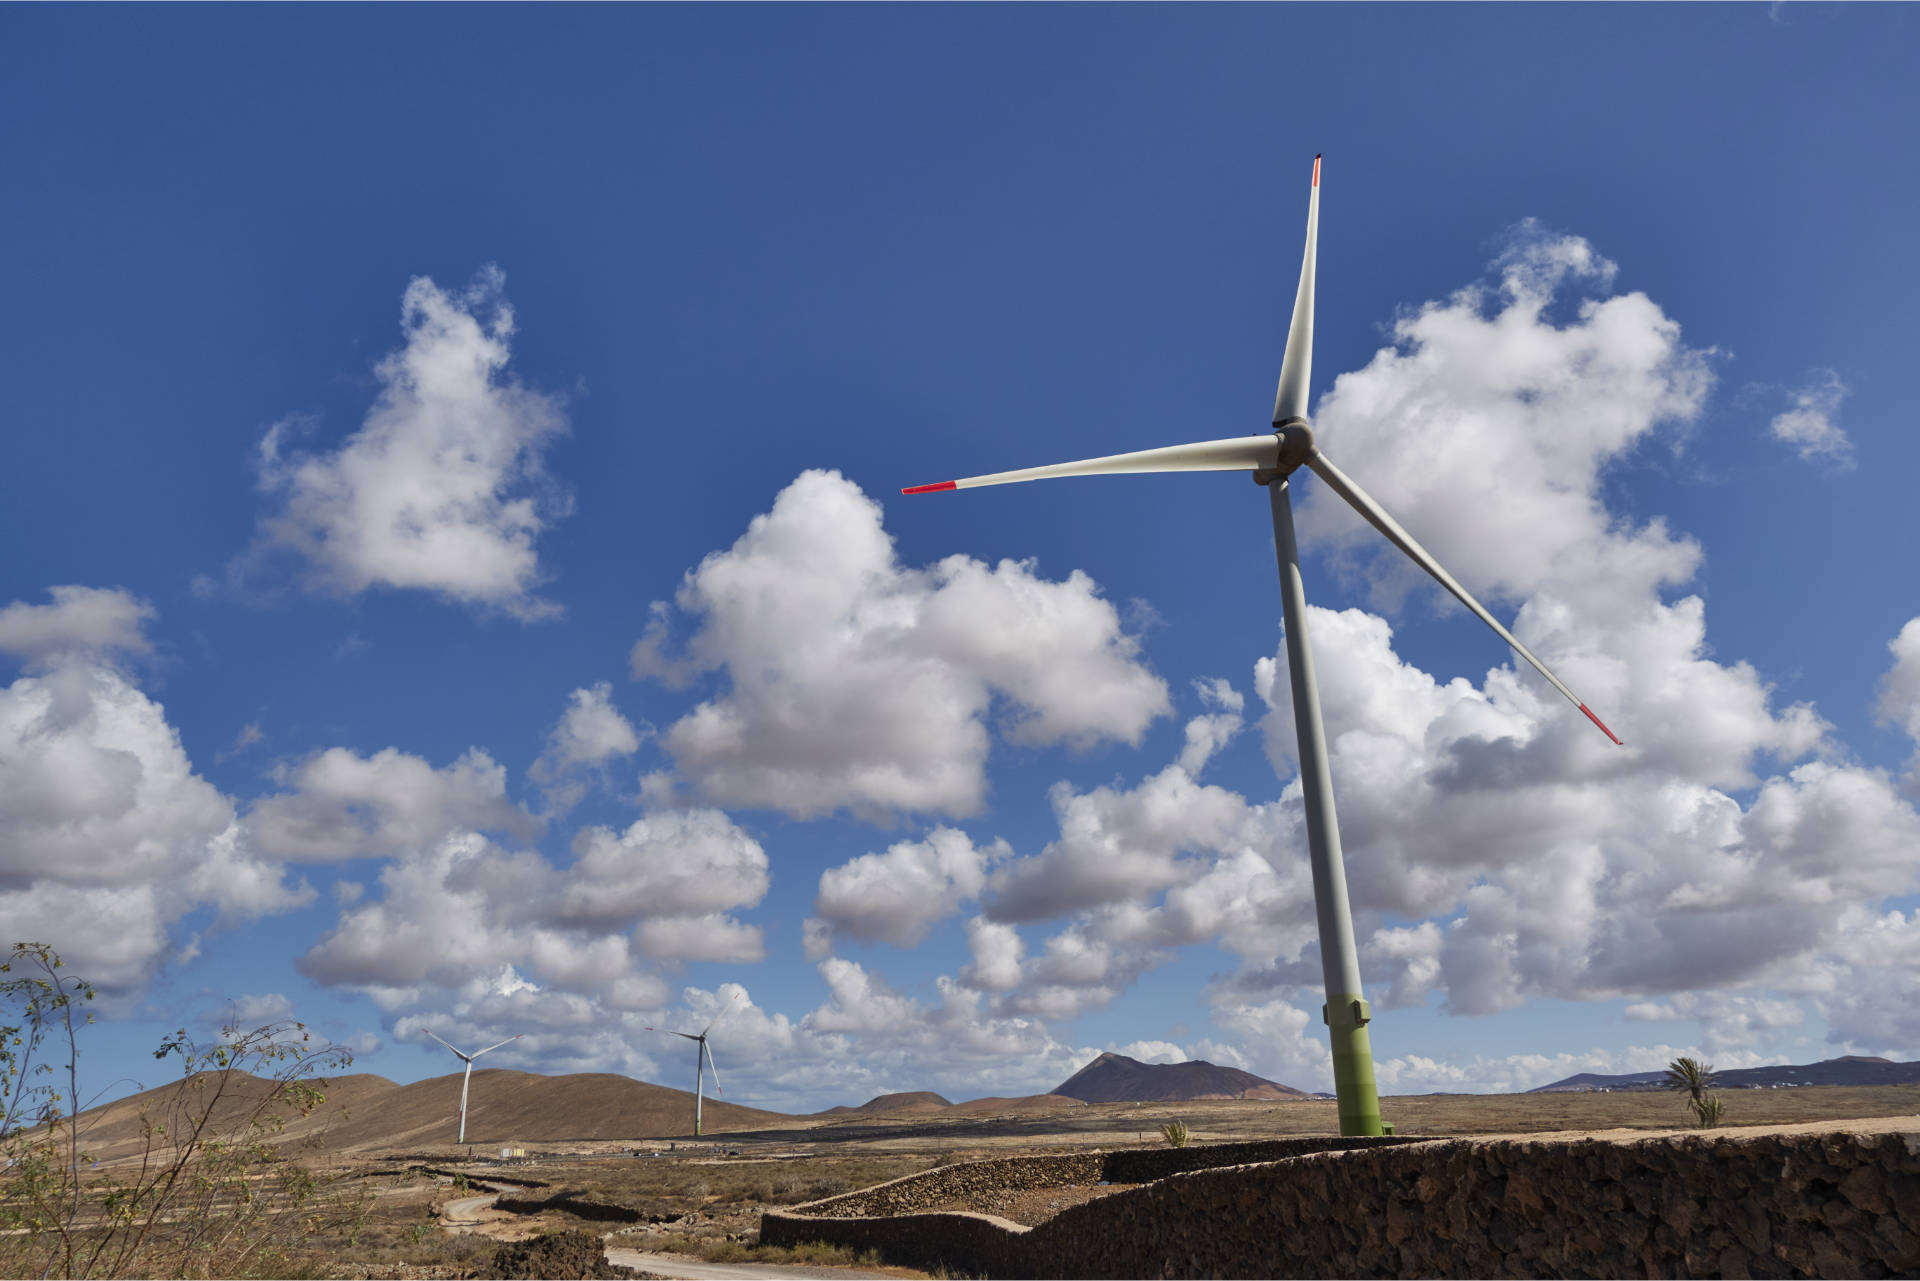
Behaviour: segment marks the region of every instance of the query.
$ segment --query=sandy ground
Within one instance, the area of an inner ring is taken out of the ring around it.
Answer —
[[[693,1281],[732,1278],[777,1278],[800,1279],[919,1277],[925,1275],[901,1269],[868,1269],[746,1263],[711,1263],[681,1255],[643,1251],[612,1247],[607,1250],[608,1262],[634,1268],[656,1277],[689,1279]]]
[[[753,1243],[761,1213],[957,1161],[1161,1145],[1160,1125],[1180,1119],[1200,1144],[1331,1134],[1338,1129],[1333,1102],[1206,1101],[1082,1106],[1037,1115],[1030,1111],[968,1116],[869,1116],[771,1129],[731,1131],[700,1142],[655,1140],[502,1141],[527,1153],[521,1160],[466,1159],[466,1148],[408,1146],[376,1157],[361,1150],[335,1154],[333,1168],[373,1194],[389,1240],[411,1234],[424,1215],[444,1240],[517,1240],[546,1231],[584,1229],[606,1238],[611,1259],[658,1277],[919,1277],[910,1271],[751,1263],[715,1264],[668,1251],[685,1249],[687,1239]],[[1704,1133],[1684,1126],[1685,1100],[1659,1091],[1603,1094],[1399,1097],[1382,1099],[1382,1110],[1403,1135],[1483,1142],[1594,1139],[1628,1143]],[[1732,1124],[1710,1132],[1716,1137],[1739,1138],[1770,1133],[1902,1133],[1920,1149],[1920,1085],[1721,1092]],[[1032,1227],[1073,1205],[1123,1188],[1035,1188],[985,1209]],[[500,1210],[486,1189],[537,1202],[560,1193],[633,1211],[625,1223],[582,1218],[558,1206],[527,1214]],[[388,1263],[365,1275],[445,1276],[456,1271]],[[413,1259],[411,1247],[389,1247],[387,1258]]]

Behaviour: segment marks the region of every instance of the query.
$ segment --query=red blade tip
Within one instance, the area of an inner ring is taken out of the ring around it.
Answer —
[[[1322,156],[1317,154],[1314,161],[1312,180],[1312,186],[1318,188],[1320,177],[1320,169]]]
[[[957,488],[957,481],[946,481],[901,489],[901,494],[906,495],[953,490]]]
[[[1593,713],[1584,704],[1580,704],[1579,709],[1616,745],[1624,746],[1621,740]]]

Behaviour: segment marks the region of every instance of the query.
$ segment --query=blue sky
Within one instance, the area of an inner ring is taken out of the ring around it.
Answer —
[[[1329,1086],[1285,696],[1272,700],[1279,608],[1263,496],[1240,475],[1114,478],[902,499],[905,484],[1264,429],[1298,267],[1311,157],[1325,152],[1314,400],[1323,445],[1609,720],[1618,750],[1302,483],[1301,528],[1375,1041],[1386,1091],[1525,1088],[1577,1070],[1638,1071],[1690,1051],[1729,1066],[1857,1052],[1919,1058],[1920,612],[1910,562],[1915,332],[1913,9],[1784,7],[13,7],[0,16],[0,156],[8,176],[0,602],[0,933],[48,940],[103,986],[94,1071],[138,1079],[160,1033],[229,1013],[294,1013],[400,1081],[450,1066],[420,1029],[480,1043],[526,1032],[496,1063],[685,1082],[680,1053],[642,1028],[699,1024],[743,990],[717,1047],[731,1099],[797,1110],[923,1087],[962,1097],[1046,1089],[1099,1049],[1227,1062],[1310,1089]]]

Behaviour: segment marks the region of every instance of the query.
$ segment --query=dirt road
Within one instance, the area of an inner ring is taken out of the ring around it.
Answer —
[[[830,1281],[834,1279],[895,1279],[904,1274],[899,1271],[816,1266],[745,1263],[711,1263],[681,1255],[609,1247],[606,1251],[607,1261],[657,1276],[696,1281],[722,1281],[735,1278],[785,1279],[789,1281]]]
[[[747,1263],[716,1264],[683,1255],[610,1247],[606,1248],[607,1261],[634,1268],[653,1276],[705,1281],[723,1278],[784,1278],[788,1281],[828,1281],[835,1278],[899,1278],[905,1272],[801,1265],[782,1265]],[[501,1216],[486,1214],[500,1195],[496,1193],[459,1198],[441,1207],[441,1223],[456,1231],[483,1230],[481,1224]]]
[[[499,1194],[492,1193],[458,1199],[448,1203],[440,1210],[443,1223],[449,1226],[470,1226],[478,1222],[480,1211],[492,1206]]]

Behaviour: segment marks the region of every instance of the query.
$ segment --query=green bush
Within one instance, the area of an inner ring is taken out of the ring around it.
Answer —
[[[1682,1057],[1675,1060],[1667,1067],[1663,1083],[1665,1087],[1688,1095],[1687,1105],[1701,1128],[1710,1128],[1718,1125],[1722,1119],[1724,1108],[1722,1100],[1708,1091],[1718,1076],[1712,1065],[1687,1057]]]

